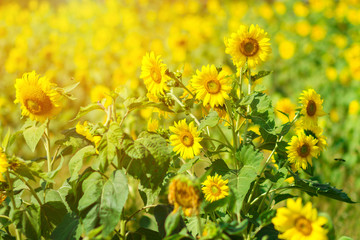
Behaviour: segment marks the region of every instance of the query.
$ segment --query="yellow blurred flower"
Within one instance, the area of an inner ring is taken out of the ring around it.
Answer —
[[[221,175],[216,174],[215,176],[207,176],[207,179],[202,183],[203,187],[202,186],[202,191],[205,195],[205,197],[206,201],[213,202],[226,197],[229,193],[229,187],[227,186],[228,182],[228,179],[224,180],[223,180]]]
[[[347,46],[348,41],[346,37],[343,35],[337,34],[332,37],[332,41],[338,48],[343,49]]]
[[[198,190],[191,180],[184,176],[179,175],[172,179],[169,186],[168,200],[170,204],[174,205],[173,213],[177,212],[181,206],[184,214],[189,217],[193,215],[199,215],[199,208],[201,201]]]
[[[287,9],[286,10],[286,6],[283,2],[277,1],[273,3],[275,10],[279,15],[283,15],[285,14]]]
[[[230,38],[225,38],[224,40],[226,48],[225,52],[231,55],[234,64],[240,69],[247,61],[250,68],[254,68],[262,62],[266,60],[271,52],[270,41],[266,32],[257,25],[251,25],[249,29],[246,25],[241,25],[236,33],[231,34]]]
[[[359,101],[355,100],[354,100],[352,101],[351,101],[349,105],[349,109],[348,111],[349,115],[356,115],[359,111],[360,106]]]
[[[285,40],[283,41],[281,41],[279,47],[279,53],[281,57],[281,58],[285,59],[289,59],[293,57],[295,53],[296,47],[295,43],[291,41]]]
[[[330,115],[330,119],[331,121],[336,123],[340,121],[340,118],[337,110],[336,109],[332,109],[329,114]]]
[[[293,10],[295,14],[296,15],[300,17],[305,17],[309,14],[309,10],[308,7],[302,2],[299,1],[295,2],[293,6]]]
[[[156,132],[159,127],[159,121],[157,119],[153,119],[149,118],[147,125],[147,130],[150,132]]]
[[[311,39],[314,41],[319,41],[323,40],[326,36],[327,32],[324,26],[318,25],[314,25],[311,32]]]
[[[297,34],[303,37],[305,37],[309,35],[311,31],[311,26],[309,22],[305,20],[303,20],[298,22],[297,22],[295,26]]]
[[[264,3],[262,4],[257,8],[260,15],[261,16],[265,19],[269,21],[270,20],[272,19],[274,14],[272,9],[270,5],[268,3]]]
[[[5,173],[7,171],[8,163],[6,154],[4,153],[2,148],[0,148],[0,181],[5,182],[5,178],[4,180],[3,173]]]
[[[104,107],[107,107],[112,104],[112,100],[113,101],[110,95],[110,89],[107,87],[103,85],[96,85],[96,86],[92,88],[90,93],[91,101],[94,102],[102,102],[103,99],[105,99]]]
[[[295,116],[296,105],[288,98],[281,98],[277,103],[275,107],[276,110],[275,113],[280,120],[284,123],[291,121],[292,121]],[[286,117],[283,113],[286,113],[289,117]],[[282,111],[280,112],[278,111]]]
[[[36,71],[31,71],[33,72],[23,74],[22,78],[16,79],[15,87],[16,89],[16,98],[14,103],[21,103],[22,115],[27,116],[36,121],[43,122],[47,119],[50,119],[54,117],[60,112],[61,108],[60,101],[61,95],[55,90],[56,84],[50,83],[49,79],[45,77],[41,77],[34,72]]]
[[[326,77],[331,81],[335,81],[337,78],[337,72],[336,68],[332,67],[328,67],[327,69],[326,67]]]
[[[295,202],[292,198],[287,200],[287,206],[279,208],[276,212],[276,216],[272,219],[275,229],[279,231],[280,233],[278,237],[281,239],[292,240],[300,239],[317,240],[327,240],[327,230],[322,227],[327,223],[327,218],[317,215],[317,210],[312,208],[311,202],[309,202],[304,206],[302,206],[302,201],[299,197]]]

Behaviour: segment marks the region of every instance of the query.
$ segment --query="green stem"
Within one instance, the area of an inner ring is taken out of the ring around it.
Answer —
[[[168,93],[181,107],[185,109],[185,105],[172,93],[172,91]],[[198,119],[191,113],[188,114],[193,118],[197,125],[200,125],[200,123]],[[207,134],[210,135],[210,133]]]
[[[216,125],[219,130],[220,133],[226,142],[229,147],[232,148],[231,145],[231,144],[224,133],[219,125]]]
[[[200,233],[200,237],[202,237],[203,232],[203,228],[202,227],[200,215],[197,215],[198,225],[199,231]]]
[[[230,118],[231,124],[232,133],[233,137],[233,145],[234,143],[233,150],[233,155],[236,168],[238,169],[238,162],[236,160],[236,151],[238,147],[237,142],[238,142],[233,119],[232,112],[232,110],[227,101],[225,101],[226,107],[227,110]]]
[[[44,142],[44,146],[46,151],[47,159],[48,168],[48,172],[51,172],[52,170],[52,161],[50,151],[50,145],[49,130],[49,126],[50,120],[48,120],[47,123],[44,134],[45,141]]]
[[[14,211],[16,208],[16,206],[14,198],[13,187],[13,183],[10,177],[9,171],[6,171],[7,182],[9,183],[9,195],[11,196],[9,196],[13,206]]]
[[[126,219],[125,224],[125,225],[138,213],[144,210],[150,208],[155,207],[158,205],[156,204],[152,205],[145,206],[135,212]]]
[[[31,186],[24,178],[15,172],[12,171],[11,173],[15,175],[17,177],[23,182],[25,183],[25,184],[29,189],[29,190],[32,194],[39,204],[41,207],[42,203],[40,199],[33,188]]]
[[[126,222],[125,220],[121,220],[120,223],[120,234],[123,239],[125,239],[126,229]]]

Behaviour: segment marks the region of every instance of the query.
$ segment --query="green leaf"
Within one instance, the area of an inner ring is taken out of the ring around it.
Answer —
[[[296,196],[289,194],[285,193],[287,194],[279,194],[274,197],[275,204],[276,204],[289,198],[293,198]]]
[[[96,153],[96,149],[91,145],[89,145],[81,149],[70,159],[69,164],[70,175],[71,175],[70,181],[73,181],[77,179],[78,177],[78,173],[81,169],[83,164],[83,159]]]
[[[96,203],[100,203],[101,196],[102,194],[103,180],[101,174],[97,172],[93,172],[92,174],[85,179],[82,185],[83,195],[79,201],[78,210],[81,212],[87,210],[85,209]]]
[[[251,80],[254,81],[255,81],[268,75],[272,73],[274,71],[260,71],[256,74],[251,76]]]
[[[54,179],[56,175],[62,168],[64,162],[64,158],[61,154],[60,162],[57,168],[54,170],[50,172],[46,173],[47,177],[51,179]]]
[[[34,123],[34,125],[28,128],[27,128],[23,131],[23,135],[26,142],[32,152],[34,152],[37,145],[44,133],[47,125],[47,123],[45,123],[37,127]]]
[[[15,210],[13,218],[13,220],[17,227],[25,235],[27,239],[40,239],[41,237],[41,228],[40,224],[41,222],[40,211],[40,207],[35,205],[30,205],[25,208],[26,209],[20,210]]]
[[[89,104],[90,105],[84,107],[80,107],[80,109],[76,117],[70,121],[75,121],[79,119],[88,113],[95,110],[104,110],[102,106],[97,103],[93,103]]]
[[[165,226],[166,217],[171,213],[171,210],[168,205],[157,205],[154,209],[154,216],[156,220],[159,232],[162,237],[163,237],[166,235]]]
[[[70,85],[64,87],[61,89],[65,92],[63,93],[68,93],[75,89],[80,83],[80,81],[78,82],[76,82]]]
[[[198,217],[194,216],[192,217],[187,218],[188,222],[187,220],[186,226],[187,230],[191,233],[192,236],[200,236],[201,233],[200,230],[198,222]],[[203,227],[205,225],[206,221],[206,220],[201,218],[200,220]]]
[[[189,162],[187,162],[181,166],[177,173],[180,174],[185,172],[190,169],[191,169],[191,167],[200,159],[197,157],[194,158],[187,161]]]
[[[4,152],[5,152],[8,146],[11,134],[11,131],[9,127],[8,130],[6,134],[3,139],[2,144],[2,148]]]
[[[199,130],[201,130],[207,126],[211,127],[215,127],[218,123],[220,119],[217,112],[212,110],[211,110],[209,114],[202,120],[200,122]]]
[[[100,206],[100,223],[104,225],[104,228],[102,234],[105,236],[109,235],[114,229],[120,220],[121,213],[127,199],[129,190],[128,189],[128,184],[127,179],[125,175],[122,171],[116,170],[111,174],[109,179],[106,182],[102,190]]]
[[[256,150],[250,145],[244,145],[241,150],[236,153],[236,158],[242,166],[238,175],[232,174],[229,177],[229,186],[233,191],[236,198],[235,207],[235,212],[240,212],[241,208],[242,208],[243,202],[250,188],[251,184],[256,178],[260,168],[263,157],[262,153]]]
[[[73,214],[67,213],[61,222],[57,226],[53,232],[51,236],[51,239],[62,240],[69,240],[78,239],[80,238],[79,233],[77,237],[77,231],[79,224],[79,219],[74,215]]]
[[[67,213],[65,205],[60,201],[54,201],[52,202],[47,202],[40,207],[41,215],[41,230],[42,234],[45,238],[49,238],[50,235],[52,231],[55,227],[56,225],[60,224],[66,213]]]
[[[165,226],[166,236],[168,236],[172,234],[178,226],[181,218],[180,210],[178,210],[178,211],[174,213],[170,213],[167,217],[165,222]]]
[[[346,193],[345,193],[340,189],[338,189],[334,187],[329,184],[325,184],[319,183],[315,181],[302,179],[296,174],[294,174],[290,169],[290,172],[293,176],[295,180],[295,187],[300,189],[307,193],[311,196],[318,196],[318,194],[334,199],[345,202],[352,203],[356,203],[350,199]]]
[[[231,236],[242,236],[242,234],[246,229],[248,225],[248,219],[244,219],[243,221],[239,223],[240,222],[234,221],[230,223],[220,223],[220,227],[223,228],[224,228],[224,232],[225,232]]]

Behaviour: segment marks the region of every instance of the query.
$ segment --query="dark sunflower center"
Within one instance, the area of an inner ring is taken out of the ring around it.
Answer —
[[[302,233],[306,236],[310,235],[312,231],[312,226],[310,221],[304,217],[300,217],[295,220],[295,225],[296,229]]]
[[[258,51],[259,50],[259,46],[258,41],[252,38],[247,38],[243,40],[240,45],[240,50],[242,54],[248,57],[250,56],[254,56]]]
[[[220,92],[221,88],[221,85],[219,81],[215,79],[216,80],[210,80],[206,82],[205,87],[208,93],[212,94],[216,94]]]
[[[52,104],[50,98],[42,91],[38,89],[32,89],[32,93],[30,97],[24,99],[24,104],[27,110],[31,113],[37,115],[41,115],[50,112],[52,108]]]
[[[317,109],[316,104],[313,100],[310,100],[307,105],[306,110],[308,116],[310,116],[310,117],[315,115]]]
[[[152,68],[150,72],[150,75],[153,81],[159,84],[160,82],[161,84],[162,77],[159,69],[157,68]]]
[[[182,134],[180,138],[180,139],[184,146],[185,145],[187,147],[188,147],[192,146],[194,142],[194,138],[190,132],[186,132]]]
[[[304,158],[308,156],[310,152],[310,146],[306,143],[304,144],[297,149],[297,151],[299,155],[300,156]]]
[[[177,185],[176,193],[175,194],[176,202],[181,206],[187,208],[189,208],[193,207],[193,194],[192,187],[187,185],[186,183],[181,183]]]

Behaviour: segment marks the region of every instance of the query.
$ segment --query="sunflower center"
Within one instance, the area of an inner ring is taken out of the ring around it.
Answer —
[[[310,146],[306,143],[304,144],[300,147],[297,150],[298,154],[302,157],[304,158],[308,156],[310,152]]]
[[[50,98],[41,90],[36,88],[32,90],[30,86],[29,92],[31,92],[31,96],[28,96],[30,97],[24,99],[24,104],[27,110],[33,114],[38,115],[44,114],[49,112],[52,108],[52,104]]]
[[[212,94],[216,94],[219,93],[221,89],[221,85],[219,81],[217,80],[210,80],[206,82],[205,87],[208,93]]]
[[[218,186],[214,185],[213,184],[210,188],[212,195],[216,196],[220,195],[220,191],[221,192]]]
[[[185,132],[181,135],[180,139],[184,146],[185,145],[187,147],[188,147],[192,146],[194,142],[194,138],[190,132]]]
[[[178,184],[177,187],[175,195],[176,201],[179,205],[186,208],[190,208],[193,207],[193,201],[192,187],[187,185],[187,184],[181,182],[181,183]]]
[[[296,229],[302,233],[306,236],[310,235],[312,231],[312,229],[311,222],[307,219],[304,217],[300,217],[295,220],[295,225]]]
[[[161,84],[162,77],[159,69],[154,67],[154,68],[151,69],[150,74],[151,77],[153,81],[159,84],[160,82]]]
[[[307,113],[310,117],[315,115],[317,109],[316,104],[313,100],[310,100],[307,105],[306,110]]]
[[[259,45],[257,41],[258,40],[256,40],[252,38],[247,38],[243,40],[240,45],[240,52],[246,56],[249,57],[249,56],[253,56],[257,53],[259,49]]]

